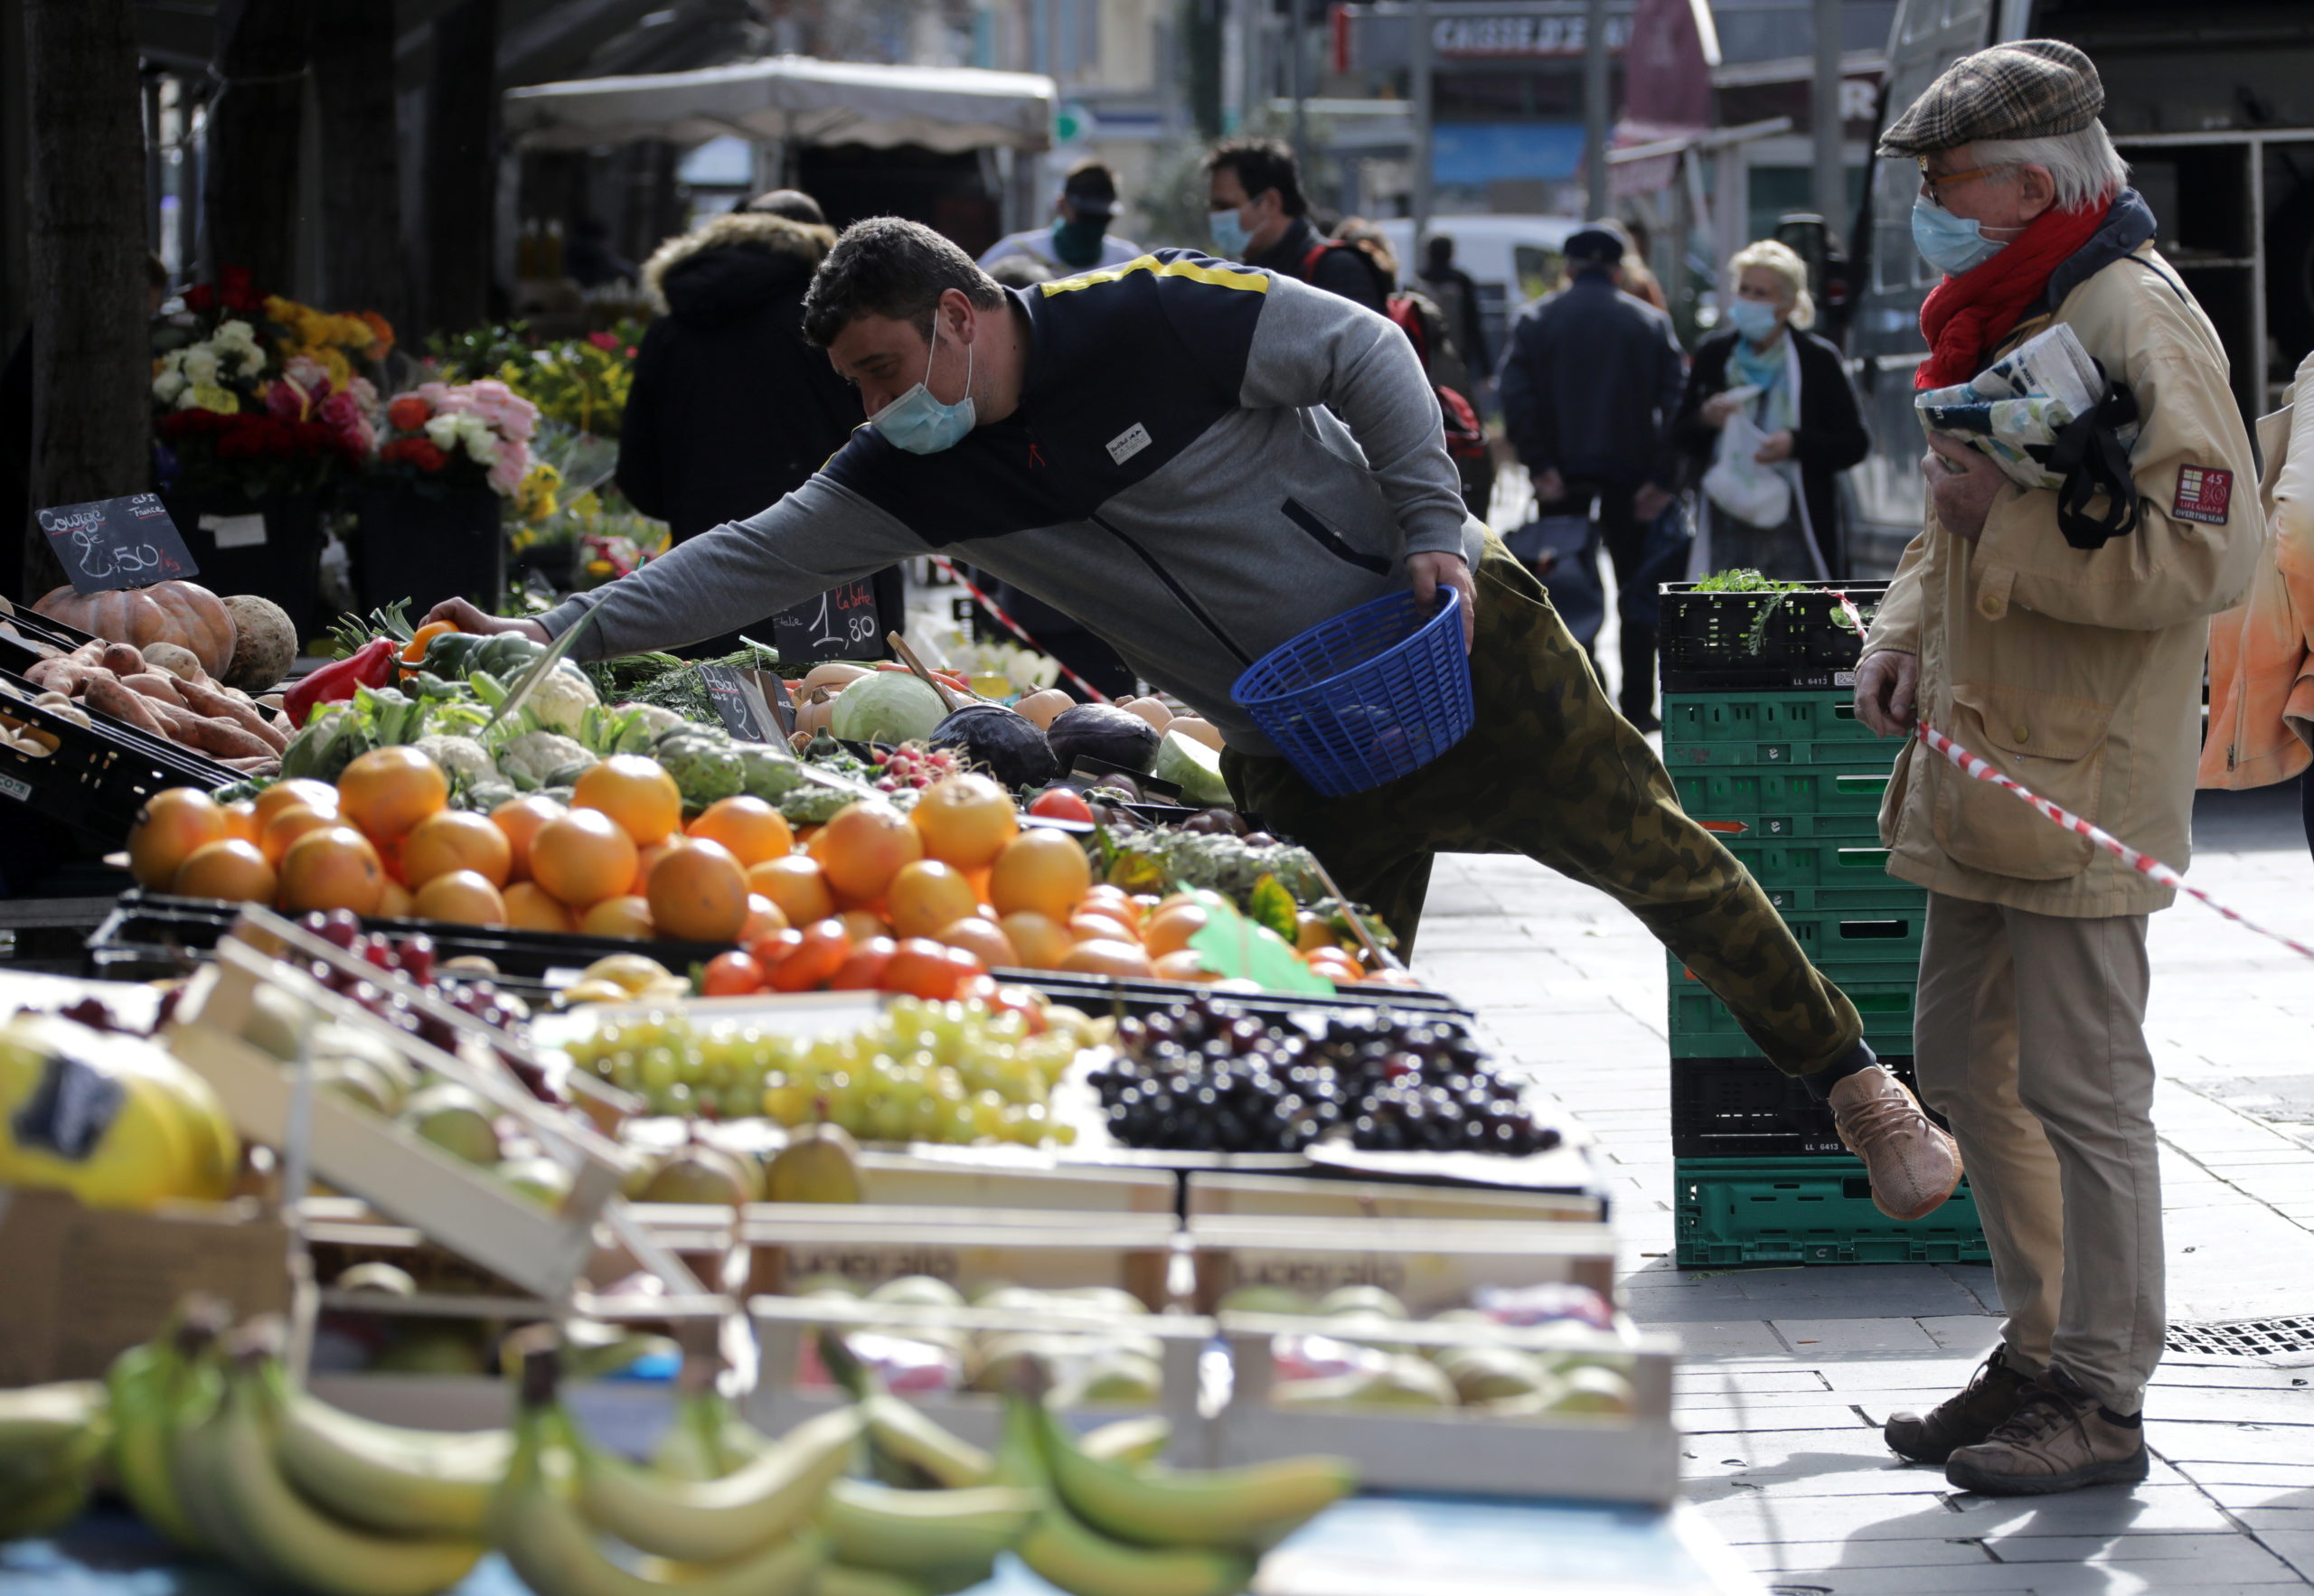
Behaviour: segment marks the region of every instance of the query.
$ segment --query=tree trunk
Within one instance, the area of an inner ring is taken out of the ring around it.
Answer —
[[[151,487],[149,363],[140,102],[129,0],[24,0],[31,144],[29,239],[33,412],[32,484],[35,509],[144,492]],[[64,577],[37,526],[25,527],[25,596],[35,596]]]
[[[424,161],[426,279],[426,324],[434,330],[458,331],[488,321],[497,165],[495,56],[499,26],[497,0],[462,0],[434,21],[433,69],[427,82]]]
[[[311,49],[319,110],[323,169],[323,303],[332,312],[374,310],[400,328],[410,311],[403,268],[395,95],[395,13],[391,5],[334,4],[323,6],[315,18]]]
[[[223,85],[211,110],[204,202],[209,215],[212,257],[218,268],[246,267],[259,292],[286,295],[295,281],[298,211],[298,160],[310,23],[304,0],[223,0],[217,15],[215,71]]]

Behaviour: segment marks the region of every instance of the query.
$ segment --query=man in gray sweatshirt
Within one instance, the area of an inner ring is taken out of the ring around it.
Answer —
[[[1725,1002],[1766,1058],[1828,1100],[1887,1212],[1912,1219],[1938,1206],[1961,1178],[1957,1153],[1865,1044],[1855,1007],[1812,967],[1750,875],[1682,812],[1660,759],[1611,706],[1535,580],[1463,506],[1434,399],[1412,346],[1387,318],[1290,278],[1173,249],[1020,291],[1000,288],[950,241],[917,224],[884,217],[853,225],[821,266],[805,300],[805,333],[859,390],[869,422],[805,483],[757,515],[692,539],[629,577],[571,598],[535,622],[498,620],[454,599],[432,613],[469,631],[524,630],[541,640],[586,625],[577,655],[597,658],[688,643],[930,550],[950,553],[1080,618],[1143,676],[1177,694],[1222,730],[1225,774],[1242,804],[1315,851],[1351,897],[1370,903],[1410,944],[1437,850],[1520,851],[1615,895]],[[1461,596],[1478,711],[1474,732],[1422,771],[1348,798],[1322,798],[1292,770],[1229,695],[1246,665],[1319,623],[1409,584],[1426,605],[1443,587]]]

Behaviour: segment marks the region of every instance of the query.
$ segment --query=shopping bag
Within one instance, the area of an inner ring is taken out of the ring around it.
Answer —
[[[1740,409],[1729,417],[1720,434],[1714,462],[1700,482],[1705,495],[1723,512],[1748,525],[1771,528],[1782,525],[1792,512],[1792,484],[1775,466],[1760,464],[1754,457],[1766,442],[1766,433]]]
[[[1588,513],[1578,515],[1543,515],[1510,533],[1504,541],[1513,554],[1531,565],[1547,550],[1557,556],[1550,570],[1542,578],[1552,604],[1571,634],[1588,650],[1604,620],[1604,595],[1598,570],[1596,529]]]

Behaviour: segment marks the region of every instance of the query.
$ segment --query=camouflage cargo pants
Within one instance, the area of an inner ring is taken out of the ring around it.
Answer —
[[[1861,1020],[1844,993],[1815,970],[1755,881],[1717,841],[1686,815],[1659,756],[1609,703],[1583,651],[1561,624],[1538,579],[1490,533],[1479,573],[1476,639],[1472,657],[1477,728],[1440,759],[1413,775],[1344,799],[1321,796],[1282,760],[1225,752],[1222,769],[1241,806],[1313,850],[1350,897],[1371,905],[1411,948],[1437,851],[1521,853],[1615,897],[1727,1005],[1753,1041],[1786,1074],[1807,1074],[1837,1059],[1862,1037]]]

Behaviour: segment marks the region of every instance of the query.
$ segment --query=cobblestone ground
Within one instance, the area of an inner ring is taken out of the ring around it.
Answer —
[[[1604,897],[1521,859],[1459,855],[1439,861],[1415,967],[1475,1004],[1496,1038],[1596,1141],[1596,1158],[1613,1196],[1632,1314],[1685,1340],[1679,1419],[1687,1430],[1686,1494],[1775,1590],[1796,1596],[1936,1592],[2091,1593],[2273,1591],[2314,1586],[2314,1351],[2291,1360],[2171,1355],[2148,1399],[2153,1476],[2144,1487],[2006,1502],[1953,1491],[1937,1469],[1906,1466],[1883,1448],[1877,1429],[1890,1409],[1931,1404],[1959,1386],[1995,1338],[1999,1305],[1989,1269],[1935,1265],[1685,1272],[1673,1268],[1664,962],[1656,944]],[[2187,902],[2154,918],[2151,1032],[2163,1076],[2159,1099],[2173,1319],[2212,1323],[2314,1313],[2314,966]],[[2314,930],[2314,877],[2289,792],[2204,797],[2191,879],[2252,918],[2304,938]]]

